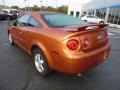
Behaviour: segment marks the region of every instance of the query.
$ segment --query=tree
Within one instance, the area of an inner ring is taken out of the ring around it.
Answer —
[[[68,8],[67,6],[61,6],[57,8],[51,7],[51,6],[45,7],[45,6],[38,7],[37,5],[34,5],[33,7],[29,7],[31,11],[32,10],[32,11],[50,11],[50,12],[61,12],[61,13],[65,13],[66,15]],[[21,9],[24,10],[24,8]],[[28,7],[27,8],[28,8]],[[28,10],[28,9],[27,10]]]
[[[11,6],[12,9],[19,9],[19,6]]]
[[[49,11],[53,12],[56,11],[55,8],[54,8],[50,6],[49,6],[45,8],[45,11]]]
[[[57,8],[56,11],[59,12],[63,13],[67,13],[68,7],[66,6],[61,6]]]
[[[36,5],[34,5],[31,9],[34,11],[39,11],[41,9]]]

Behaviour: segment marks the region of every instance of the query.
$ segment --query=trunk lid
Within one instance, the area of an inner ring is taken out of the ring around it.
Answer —
[[[82,48],[83,50],[87,50],[88,51],[89,50],[98,48],[104,46],[107,42],[108,40],[107,27],[109,25],[105,24],[95,24],[91,25],[87,25],[79,26],[74,26],[66,27],[66,31],[71,32],[78,32],[78,33],[80,40],[80,44],[81,42]],[[85,47],[84,45],[85,43],[88,44],[89,44],[89,45]]]

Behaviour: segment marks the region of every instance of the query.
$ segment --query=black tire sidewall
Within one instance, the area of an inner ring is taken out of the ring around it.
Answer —
[[[46,58],[44,54],[40,49],[37,48],[33,50],[33,61],[35,57],[36,52],[37,53],[41,53],[39,54],[42,55],[44,63],[43,62],[44,71],[43,72],[39,72],[36,67],[35,65],[35,61],[34,60],[34,65],[38,73],[43,76],[47,76],[51,71],[48,65],[47,59]]]
[[[103,24],[104,24],[104,21],[101,21],[98,23]]]

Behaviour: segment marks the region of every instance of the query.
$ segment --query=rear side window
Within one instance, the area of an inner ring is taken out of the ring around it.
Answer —
[[[62,27],[76,25],[80,25],[87,24],[89,23],[85,22],[78,18],[76,18],[72,16],[67,15],[59,13],[46,13],[48,14],[43,14],[42,17],[47,24],[52,27]]]
[[[23,15],[19,18],[17,20],[17,25],[20,26],[28,26],[28,23],[30,16],[31,15],[25,14]]]
[[[87,18],[98,18],[95,16],[87,16]]]
[[[29,26],[36,27],[37,28],[41,28],[42,26],[35,18],[31,16],[30,20],[29,21]]]

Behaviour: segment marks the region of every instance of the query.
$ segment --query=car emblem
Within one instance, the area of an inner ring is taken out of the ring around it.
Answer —
[[[97,38],[99,40],[105,40],[106,36],[105,32],[101,32]]]

